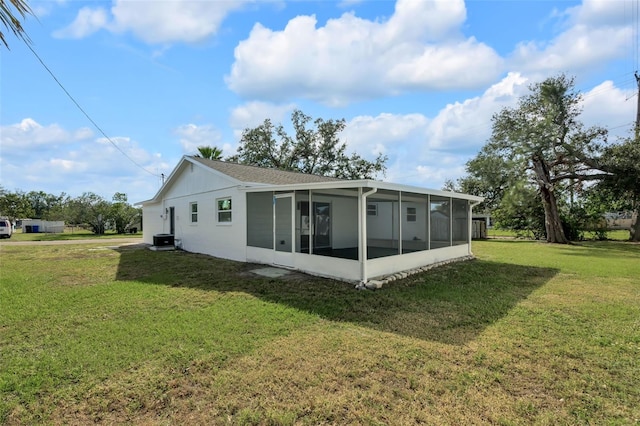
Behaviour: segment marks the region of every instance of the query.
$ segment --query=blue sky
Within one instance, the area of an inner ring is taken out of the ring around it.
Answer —
[[[27,19],[24,26],[33,42],[33,49],[77,102],[114,143],[109,142],[68,97],[24,43],[7,34],[11,49],[0,49],[0,184],[7,190],[39,191],[76,196],[91,191],[110,199],[115,192],[126,192],[131,203],[151,198],[182,155],[195,153],[198,145],[213,145],[223,148],[225,156],[235,154],[242,130],[259,124],[266,118],[288,125],[291,111],[296,108],[315,118],[345,118],[348,125],[342,136],[349,150],[373,160],[379,151],[389,156],[386,181],[435,188],[464,174],[464,164],[479,151],[490,135],[491,116],[526,93],[529,84],[563,72],[576,77],[576,86],[584,95],[583,123],[608,127],[613,137],[629,135],[636,114],[637,88],[634,72],[638,69],[638,0],[541,1],[425,0],[371,1],[308,1],[51,0],[29,2],[39,19]]]

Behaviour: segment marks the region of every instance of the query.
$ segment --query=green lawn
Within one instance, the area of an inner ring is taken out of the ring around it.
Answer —
[[[356,291],[352,285],[295,274],[283,279],[259,278],[248,272],[253,266],[182,252],[154,252],[130,246],[115,250],[96,244],[0,247],[0,424],[54,423],[237,424],[520,424],[638,424],[640,417],[640,245],[614,241],[555,246],[524,240],[490,240],[473,243],[478,260],[444,266],[391,284],[378,291]]]
[[[142,231],[134,234],[117,234],[111,230],[102,235],[97,235],[87,230],[76,228],[72,230],[71,228],[66,228],[64,233],[24,233],[20,230],[15,231],[12,235],[10,241],[47,241],[70,240],[102,239],[123,238],[142,238]]]
[[[487,230],[487,234],[488,238],[516,238],[517,234],[515,231],[493,228]],[[625,241],[629,240],[630,235],[628,230],[612,230],[607,232],[607,240]],[[593,240],[597,239],[595,233],[586,231],[585,230],[584,237],[585,240]],[[529,238],[533,238],[532,236]]]

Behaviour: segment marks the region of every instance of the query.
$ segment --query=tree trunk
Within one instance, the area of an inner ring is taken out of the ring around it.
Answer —
[[[640,207],[636,209],[635,216],[635,220],[632,224],[630,230],[630,241],[636,242],[640,242]]]
[[[536,175],[536,179],[539,185],[540,192],[545,214],[545,222],[546,238],[547,242],[552,243],[567,244],[568,242],[563,229],[558,209],[553,185],[550,180],[550,176],[548,168],[543,159],[536,157],[533,160],[533,169]]]

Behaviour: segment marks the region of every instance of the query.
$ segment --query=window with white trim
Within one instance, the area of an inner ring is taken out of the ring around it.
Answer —
[[[198,203],[196,202],[191,202],[190,204],[190,208],[189,208],[191,219],[191,223],[197,223],[198,221]]]
[[[217,221],[220,223],[228,223],[232,222],[232,200],[230,196],[226,198],[221,198],[216,200],[217,212]]]
[[[407,222],[416,222],[417,216],[417,209],[414,207],[407,207],[406,212],[407,210],[406,218]]]
[[[377,216],[378,214],[378,208],[377,210],[378,205],[376,204],[367,204],[367,215],[370,216]]]

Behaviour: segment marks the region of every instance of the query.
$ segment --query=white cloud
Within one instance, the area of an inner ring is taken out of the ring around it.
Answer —
[[[624,91],[619,88],[615,87],[612,81],[605,81],[583,95],[583,112],[581,116],[582,121],[588,126],[597,125],[610,129],[610,135],[614,141],[616,137],[626,137],[631,136],[630,130],[633,128],[637,105],[636,90],[630,90]]]
[[[42,125],[33,119],[27,118],[18,123],[0,127],[2,138],[2,148],[0,153],[1,184],[8,190],[40,190],[50,193],[57,194],[64,192],[76,197],[84,192],[94,192],[108,199],[116,192],[128,193],[131,202],[149,198],[157,191],[160,178],[153,175],[168,174],[176,161],[167,162],[158,154],[149,152],[127,137],[112,137],[111,140],[118,148],[105,138],[93,138],[92,132],[86,128],[80,128],[73,130],[66,129],[57,124]],[[138,165],[126,158],[123,153]]]
[[[428,1],[397,0],[394,14],[385,22],[362,19],[350,12],[343,14],[340,18],[328,20],[325,26],[318,28],[315,16],[299,16],[290,20],[283,31],[275,31],[257,23],[247,39],[239,43],[235,50],[235,62],[226,80],[229,87],[242,96],[276,100],[304,97],[332,105],[340,105],[360,99],[397,94],[410,90],[437,90],[445,88],[465,88],[478,87],[491,81],[502,71],[502,60],[491,48],[472,38],[464,38],[459,30],[467,15],[463,1]]]
[[[198,146],[217,146],[218,148],[222,148],[222,136],[220,132],[211,125],[204,125],[200,126],[193,124],[188,124],[180,126],[173,132],[180,137],[179,142],[185,154],[196,154]]]
[[[566,17],[565,30],[549,41],[527,41],[519,43],[516,47],[509,62],[510,69],[522,72],[547,74],[562,71],[574,72],[588,69],[601,64],[611,59],[623,57],[628,50],[633,30],[625,18],[625,2],[606,0],[586,0],[579,6],[569,8],[561,14]]]
[[[373,159],[380,152],[389,156],[386,181],[423,186],[440,189],[446,179],[456,180],[464,174],[464,163],[475,155],[491,134],[491,115],[505,107],[514,106],[518,97],[527,92],[528,79],[518,73],[510,73],[497,83],[490,87],[480,96],[446,105],[432,118],[419,113],[407,114],[380,114],[376,116],[358,116],[349,121],[341,139],[347,142],[348,150],[354,151],[368,159]]]
[[[217,33],[224,18],[233,11],[243,7],[248,2],[239,0],[235,1],[200,1],[178,0],[166,1],[144,0],[133,1],[127,0],[113,0],[113,4],[109,13],[102,8],[83,7],[72,24],[54,33],[56,37],[77,38],[83,38],[99,30],[103,29],[116,33],[131,32],[145,42],[155,44],[180,42],[193,43],[202,41]]]
[[[3,153],[9,150],[18,150],[24,152],[29,152],[33,149],[37,148],[40,150],[51,148],[73,143],[79,140],[86,139],[92,136],[91,130],[87,128],[81,128],[72,133],[65,130],[57,124],[53,124],[46,126],[41,125],[31,118],[25,118],[19,123],[1,127]]]
[[[367,154],[374,155],[379,152],[405,155],[414,162],[427,159],[434,155],[434,151],[467,151],[479,148],[488,139],[492,114],[505,107],[514,105],[518,96],[526,92],[528,80],[519,74],[510,72],[504,79],[490,87],[480,96],[449,104],[442,108],[435,117],[431,118],[418,113],[399,115],[382,113],[377,116],[358,116],[349,121],[342,137],[348,143],[348,147],[362,155]]]
[[[53,158],[49,160],[50,167],[54,169],[66,173],[72,173],[85,172],[87,169],[87,164],[82,162],[65,159],[57,158]]]
[[[566,10],[566,15],[570,18],[570,22],[594,26],[623,26],[629,23],[629,17],[633,17],[633,6],[630,2],[606,0],[583,0],[582,5],[571,7]]]
[[[469,147],[477,147],[486,141],[489,136],[492,115],[505,107],[513,106],[517,98],[527,91],[528,79],[517,73],[509,73],[504,79],[490,87],[480,96],[446,105],[432,121],[427,133],[427,146],[431,149],[447,150],[452,148],[457,149],[469,149]]]
[[[55,8],[59,6],[63,6],[68,0],[48,0],[46,1],[30,2],[30,6],[33,12],[35,17],[39,19],[43,18],[49,15]]]
[[[262,124],[265,119],[270,119],[275,124],[284,122],[286,119],[295,108],[295,104],[275,104],[257,101],[253,101],[244,104],[235,108],[231,111],[229,122],[234,132],[235,139],[239,140],[243,130],[247,128],[253,128]]]
[[[402,115],[383,113],[375,117],[371,116],[358,116],[349,121],[346,128],[341,135],[341,139],[347,143],[347,149],[367,157],[374,157],[379,153],[385,154],[391,151],[396,151],[400,144],[418,143],[426,139],[426,134],[430,120],[424,115],[418,113]]]
[[[53,36],[59,38],[68,38],[77,39],[86,37],[108,26],[108,13],[102,8],[98,8],[82,7],[79,11],[74,21],[68,26],[53,33]]]

